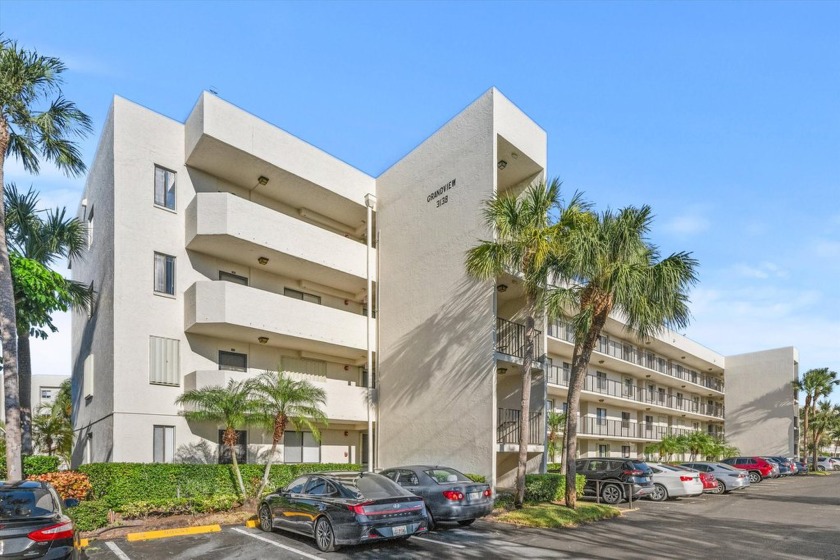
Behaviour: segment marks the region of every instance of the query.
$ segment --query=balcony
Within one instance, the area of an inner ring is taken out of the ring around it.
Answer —
[[[585,417],[578,423],[578,436],[597,437],[623,439],[639,439],[657,441],[666,436],[672,436],[687,435],[698,431],[687,428],[661,426],[656,426],[652,424],[627,421]]]
[[[270,273],[293,278],[305,278],[341,290],[351,297],[366,288],[367,260],[367,247],[363,244],[289,215],[279,212],[229,193],[199,193],[187,209],[186,242],[187,249],[212,255],[250,267],[256,266],[259,258],[267,258],[269,262],[259,267]],[[375,262],[376,256],[373,248],[371,258]],[[375,274],[375,267],[371,267],[371,275]]]
[[[498,408],[497,444],[513,444],[518,445],[519,441],[519,436],[521,416],[521,410],[513,409]],[[545,428],[542,416],[542,411],[532,412],[529,421],[529,446],[534,445],[543,445],[545,433]]]
[[[724,383],[718,378],[695,371],[673,362],[662,356],[650,351],[643,350],[626,341],[611,339],[601,335],[593,351],[613,358],[617,360],[659,373],[678,380],[721,393],[724,393]],[[548,325],[548,336],[569,343],[573,345],[575,340],[573,331],[570,325],[563,321],[556,321]]]
[[[595,375],[587,374],[584,380],[583,391],[630,401],[644,405],[657,406],[681,412],[699,415],[710,416],[722,419],[724,415],[724,405],[697,402],[689,398],[653,392],[630,383],[621,383],[614,380],[599,378]],[[548,370],[547,383],[568,388],[570,381],[570,372],[558,366],[551,366]]]
[[[510,321],[497,316],[496,331],[496,350],[498,353],[517,358],[524,358],[526,343],[525,335],[526,327],[524,325]],[[533,359],[540,362],[543,356],[542,341],[542,332],[535,328]]]
[[[367,317],[233,283],[220,281],[198,281],[185,292],[185,332],[254,343],[261,337],[268,337],[267,345],[332,355],[352,359],[364,358],[367,348]],[[371,326],[370,345],[376,347],[375,320]]]
[[[348,384],[344,381],[301,374],[289,374],[299,380],[305,380],[322,389],[326,392],[326,403],[323,409],[329,421],[333,423],[340,422],[351,422],[366,423],[368,419],[368,388]],[[239,381],[257,376],[260,372],[244,372],[224,370],[198,370],[185,375],[184,382],[184,391],[199,389],[211,386],[226,386],[230,379],[234,379]],[[375,414],[375,407],[370,407],[371,414]]]

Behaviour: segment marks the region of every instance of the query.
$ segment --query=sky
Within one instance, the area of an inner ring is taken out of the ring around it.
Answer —
[[[840,1],[759,2],[215,2],[41,2],[0,0],[0,29],[7,38],[67,63],[63,93],[93,118],[95,132],[80,145],[89,165],[114,94],[183,122],[203,90],[215,90],[219,96],[376,177],[493,85],[548,132],[548,175],[562,180],[567,197],[579,190],[601,210],[648,203],[656,214],[650,236],[663,255],[688,250],[700,262],[699,283],[691,292],[692,323],[683,334],[725,356],[793,345],[799,350],[800,372],[822,367],[840,371]],[[75,212],[84,183],[46,167],[39,177],[26,176],[18,162],[8,161],[5,180],[40,190],[44,206],[64,205]],[[70,320],[64,315],[56,321],[61,330],[45,342],[33,341],[34,374],[70,373]],[[831,398],[840,404],[840,389]]]

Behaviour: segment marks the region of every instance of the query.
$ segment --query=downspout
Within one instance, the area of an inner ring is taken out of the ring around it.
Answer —
[[[373,380],[374,376],[373,351],[371,341],[371,334],[374,300],[372,292],[371,264],[372,242],[372,215],[376,202],[375,196],[369,193],[365,197],[367,215],[366,220],[366,277],[367,311],[366,324],[367,330],[366,334],[367,358],[366,362],[368,370],[367,380],[368,384],[368,451],[367,455],[368,471],[374,472],[374,433],[372,411],[374,403],[375,385]]]

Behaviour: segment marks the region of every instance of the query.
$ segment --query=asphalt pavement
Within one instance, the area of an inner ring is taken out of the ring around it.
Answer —
[[[225,527],[218,533],[135,542],[122,540],[92,542],[87,555],[94,560],[206,559],[259,560],[270,558],[307,559],[436,559],[513,558],[546,559],[552,558],[625,559],[805,559],[840,560],[840,472],[829,476],[790,477],[785,479],[766,480],[745,490],[726,495],[707,495],[658,503],[642,500],[619,518],[572,529],[546,530],[521,528],[481,520],[466,529],[455,525],[409,540],[343,548],[332,554],[319,553],[311,539],[282,532],[264,533],[255,528]]]

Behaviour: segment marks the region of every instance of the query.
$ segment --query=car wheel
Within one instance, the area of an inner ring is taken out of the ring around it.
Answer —
[[[749,473],[749,479],[750,483],[754,483],[753,484],[761,482],[762,478],[759,472],[751,471]]]
[[[817,468],[818,471],[824,471],[826,470],[824,466],[818,465]]]
[[[432,510],[427,507],[428,523],[428,531],[432,531],[436,529],[436,524],[433,516],[431,511]]]
[[[475,521],[475,519],[466,519],[468,520],[464,520],[458,521],[458,524],[461,526],[468,526],[474,523]]]
[[[315,539],[317,548],[323,552],[332,552],[336,550],[335,543],[335,538],[334,531],[330,522],[326,517],[320,517],[317,521],[315,527]]]
[[[654,489],[652,493],[648,495],[649,499],[653,501],[659,502],[664,501],[668,498],[668,493],[666,488],[662,485],[658,483],[654,485]]]
[[[623,499],[622,491],[620,487],[614,484],[608,484],[603,487],[601,494],[601,497],[604,502],[608,504],[613,505],[618,503]]]
[[[723,494],[727,491],[725,486],[719,479],[716,483],[716,487],[713,493],[718,494]]]
[[[273,528],[273,523],[271,514],[269,506],[266,504],[262,504],[259,510],[259,521],[261,530],[268,532],[272,532]]]

